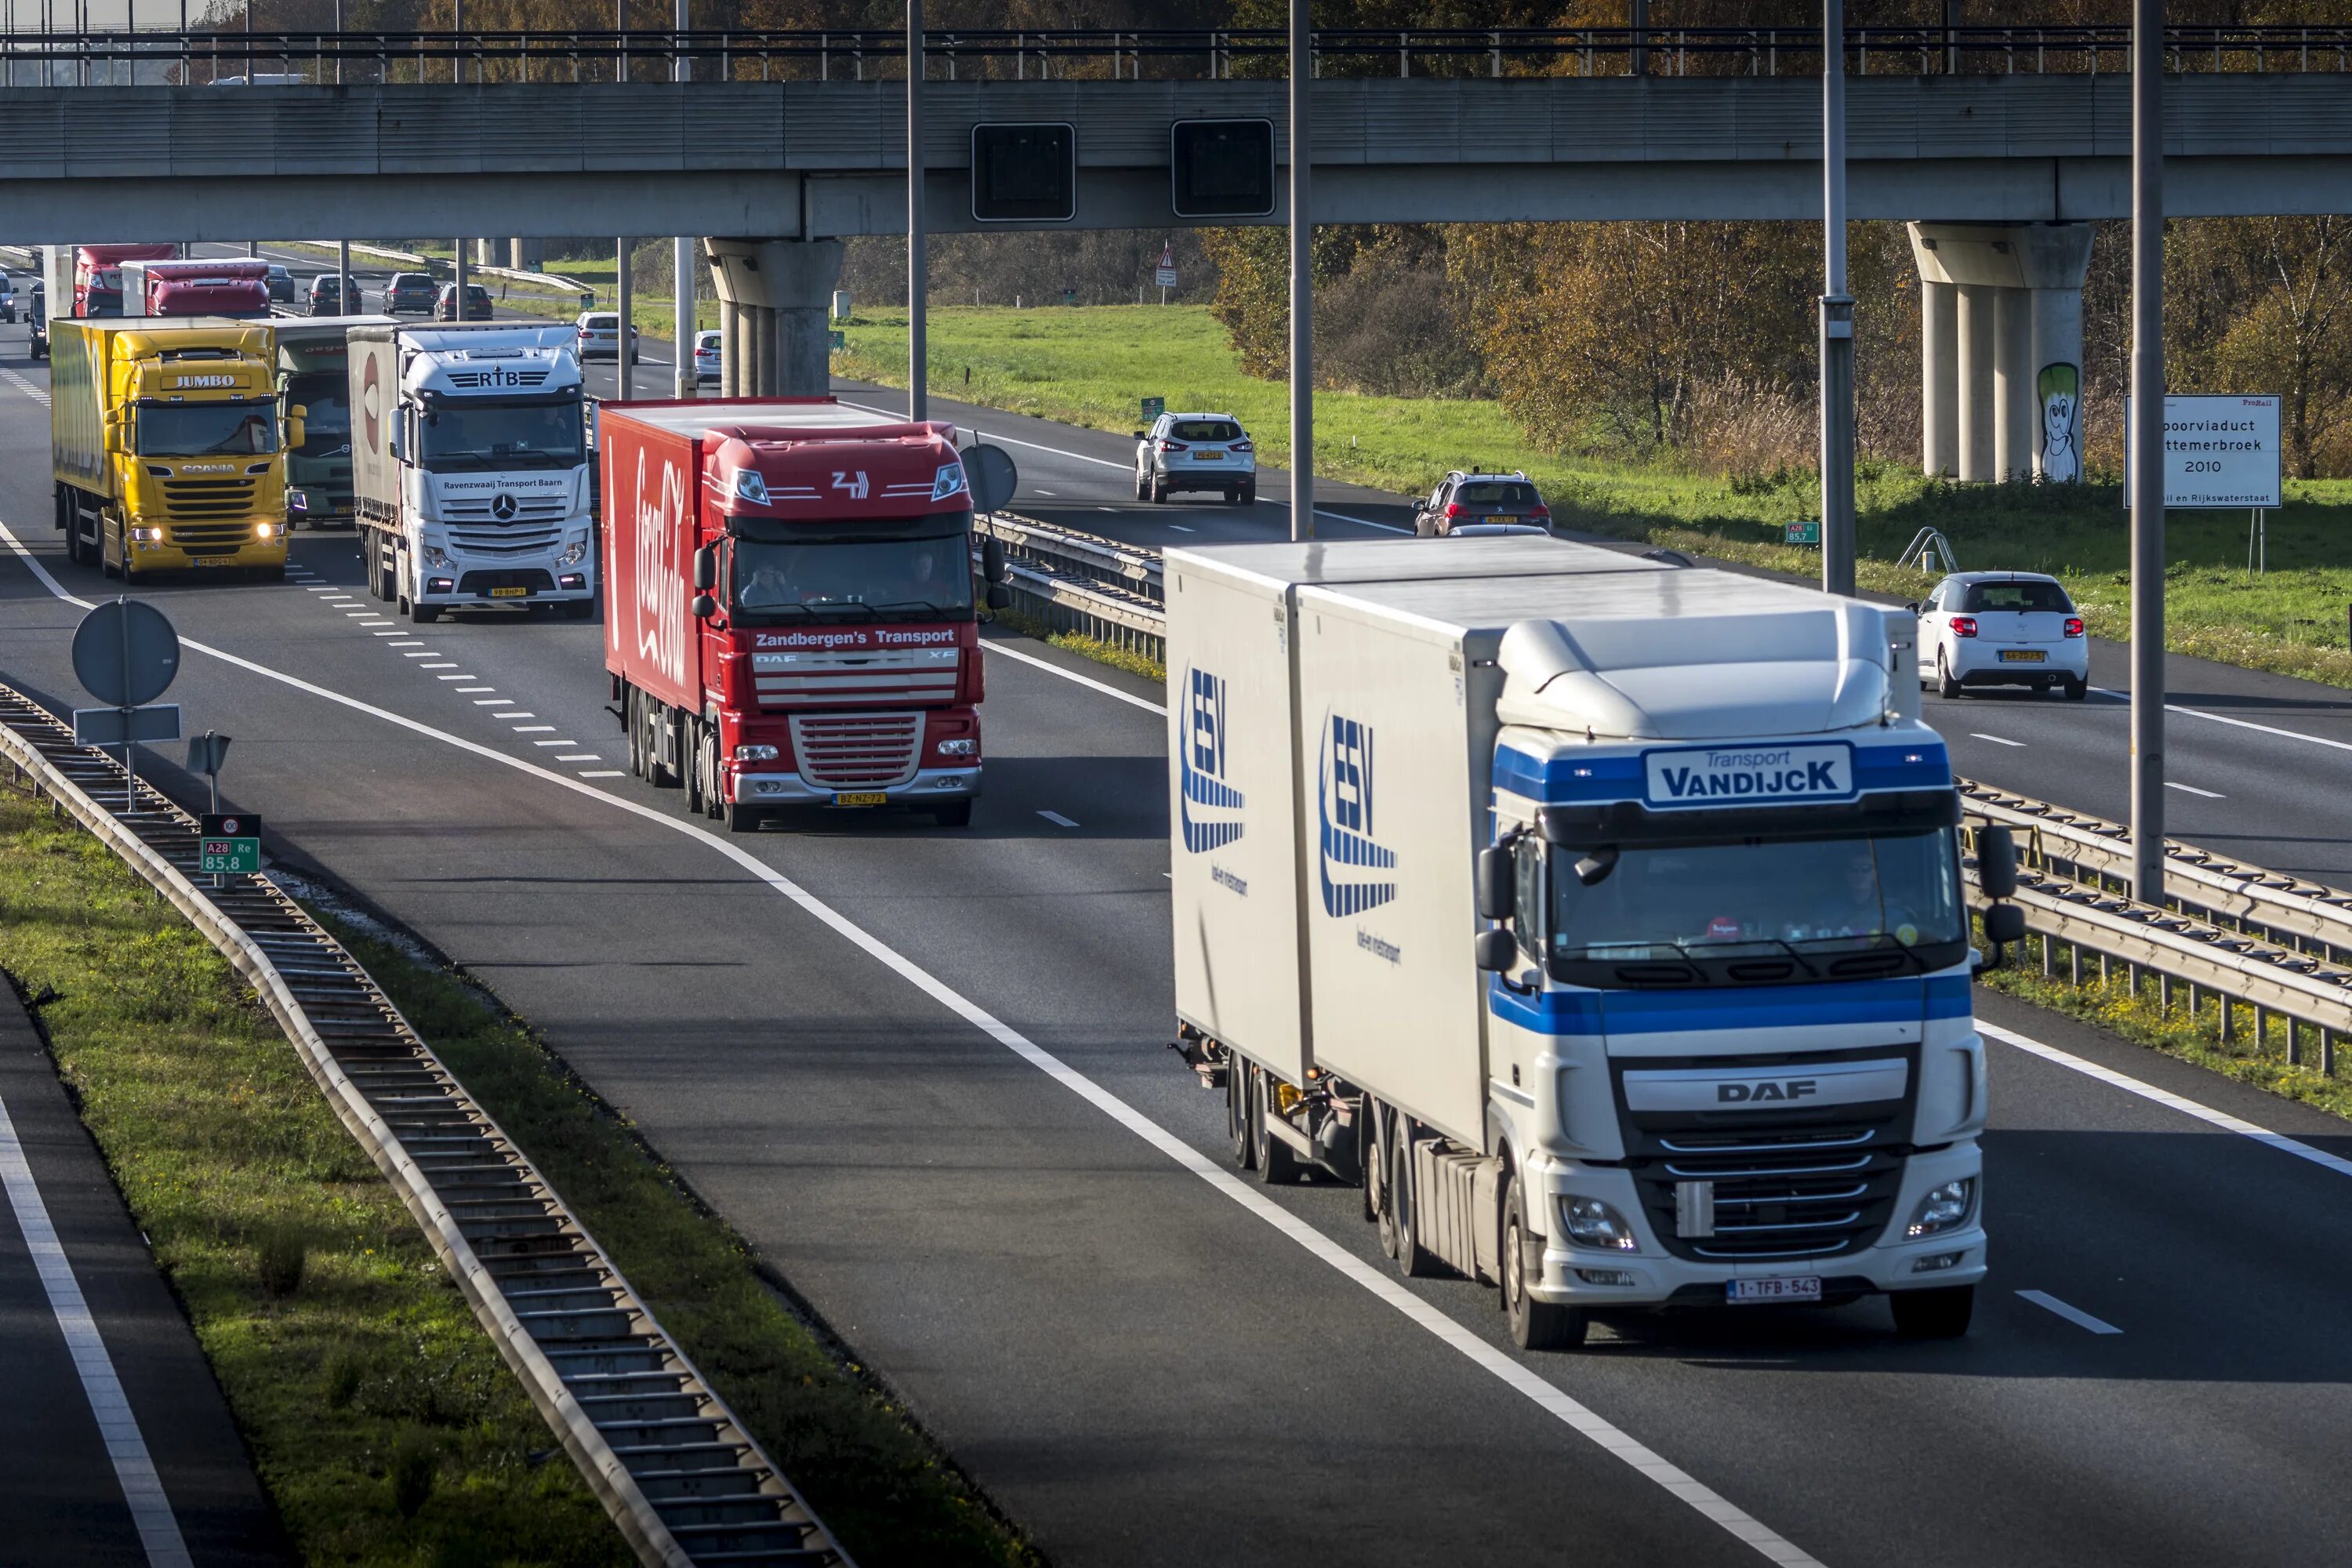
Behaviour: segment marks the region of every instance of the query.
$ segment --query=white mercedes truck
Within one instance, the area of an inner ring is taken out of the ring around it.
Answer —
[[[356,326],[348,336],[355,514],[370,592],[422,624],[465,606],[547,607],[574,619],[592,616],[598,596],[583,384],[571,327],[502,323]]]
[[[1924,1338],[1964,1333],[1986,1263],[1978,1138],[1986,1122],[1985,1051],[1971,1020],[1975,971],[1956,791],[1943,742],[1920,721],[1909,616],[1798,587],[1548,540],[1206,546],[1166,551],[1176,1044],[1208,1088],[1223,1088],[1235,1163],[1276,1184],[1315,1166],[1361,1184],[1384,1248],[1408,1276],[1450,1269],[1499,1288],[1514,1342],[1528,1349],[1580,1345],[1595,1310],[1890,1299],[1898,1331]],[[1982,887],[2000,899],[2015,885],[2006,835],[1986,835]],[[1998,901],[1984,916],[1993,956],[2022,932],[2020,910]]]

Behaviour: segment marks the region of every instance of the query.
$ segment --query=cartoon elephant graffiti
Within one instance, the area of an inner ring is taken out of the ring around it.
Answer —
[[[2079,368],[2073,363],[2054,363],[2042,367],[2036,381],[2041,420],[2038,477],[2045,483],[2077,483],[2082,476],[2079,422],[2081,377]]]

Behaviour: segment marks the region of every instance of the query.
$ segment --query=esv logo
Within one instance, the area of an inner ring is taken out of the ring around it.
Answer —
[[[1765,1080],[1751,1084],[1733,1082],[1721,1083],[1717,1086],[1717,1103],[1786,1102],[1818,1096],[1819,1083],[1811,1079],[1782,1081]]]
[[[1180,767],[1180,816],[1183,844],[1189,852],[1200,853],[1218,848],[1243,837],[1244,825],[1237,814],[1244,808],[1244,795],[1225,782],[1229,763],[1225,680],[1200,668],[1188,668],[1178,750]]]
[[[868,475],[864,469],[853,472],[835,470],[833,474],[833,489],[845,492],[854,500],[866,500],[869,489]]]
[[[1394,869],[1396,854],[1375,841],[1373,733],[1370,727],[1334,713],[1327,718],[1318,766],[1319,876],[1322,901],[1328,915],[1342,918],[1378,907],[1396,898],[1395,881],[1369,879],[1362,873]]]

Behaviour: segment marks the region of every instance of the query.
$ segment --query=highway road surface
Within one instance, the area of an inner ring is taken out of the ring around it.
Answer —
[[[271,824],[274,856],[331,879],[463,964],[534,1026],[731,1223],[1057,1564],[1360,1563],[2305,1563],[2352,1558],[2352,1494],[2341,1475],[2352,1360],[2339,1320],[2352,1280],[2352,1142],[2342,1124],[1993,996],[1982,998],[1996,1082],[1986,1166],[1994,1271],[1966,1341],[1899,1342],[1881,1301],[1822,1311],[1759,1308],[1608,1320],[1585,1353],[1525,1356],[1508,1348],[1495,1293],[1462,1281],[1396,1279],[1349,1188],[1256,1186],[1225,1165],[1223,1109],[1171,1056],[1163,714],[1156,687],[1028,641],[989,639],[987,794],[969,831],[865,817],[728,837],[627,773],[595,626],[483,612],[416,630],[363,595],[349,536],[300,533],[289,583],[143,586],[192,644],[173,699],[237,741],[225,794]],[[2340,876],[2351,729],[2335,699],[2295,684],[2213,674],[2182,683],[2214,718],[2180,721],[2176,769],[2221,799],[2183,798],[2183,835],[2242,831],[2242,853]],[[50,527],[43,371],[24,362],[20,331],[0,353],[0,676],[61,709],[74,701],[66,634],[109,583],[66,563]],[[1283,510],[1134,503],[1123,440],[990,414],[973,420],[1022,460],[1025,510],[1139,542],[1272,536]],[[2039,795],[2116,810],[2122,710],[1988,701],[1930,708],[1969,771]],[[1328,533],[1397,525],[1398,500],[1331,486]],[[2094,677],[2112,686],[2121,660],[2100,649]]]

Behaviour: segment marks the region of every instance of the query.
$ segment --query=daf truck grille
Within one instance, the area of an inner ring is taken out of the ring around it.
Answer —
[[[845,703],[942,705],[954,700],[961,673],[961,650],[949,647],[912,649],[815,650],[754,654],[753,671],[756,700],[764,708],[836,706]]]
[[[176,479],[164,481],[163,488],[167,516],[173,521],[221,518],[250,519],[257,485],[245,478],[218,479]]]
[[[1714,1262],[1837,1257],[1865,1249],[1885,1234],[1901,1183],[1917,1076],[1916,1047],[1879,1047],[1853,1051],[1617,1060],[1612,1069],[1700,1068],[1743,1075],[1844,1062],[1900,1058],[1907,1064],[1902,1097],[1871,1102],[1781,1110],[1622,1110],[1629,1165],[1654,1236],[1675,1257]],[[1689,1237],[1677,1233],[1677,1187],[1695,1181],[1713,1184],[1713,1235]],[[1620,1077],[1618,1105],[1626,1105]]]
[[[802,780],[815,787],[838,791],[887,789],[911,782],[917,770],[923,723],[920,712],[795,715],[790,720],[792,742]]]

